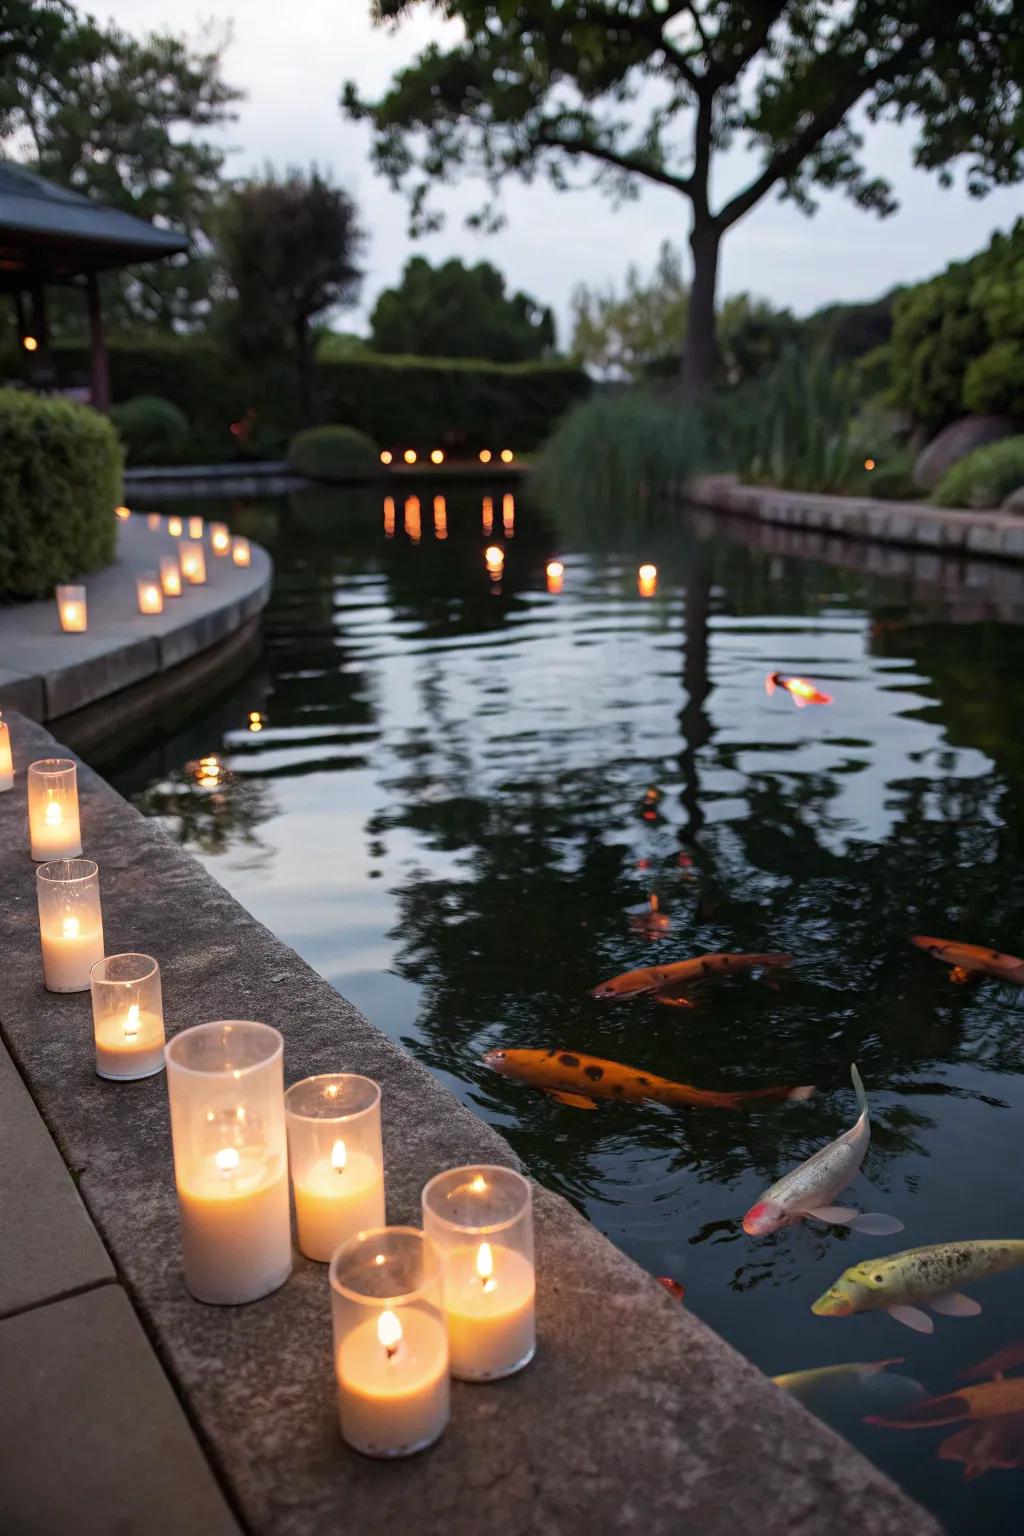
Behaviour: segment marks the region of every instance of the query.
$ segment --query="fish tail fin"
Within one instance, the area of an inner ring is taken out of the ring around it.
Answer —
[[[859,1109],[867,1121],[869,1118],[869,1108],[865,1088],[856,1064],[851,1064],[851,1078],[856,1092]]]
[[[815,1085],[803,1085],[786,1090],[784,1096],[787,1100],[801,1102],[808,1100],[813,1096],[816,1090]]]

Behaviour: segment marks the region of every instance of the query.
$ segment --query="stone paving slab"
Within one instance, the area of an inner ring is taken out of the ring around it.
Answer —
[[[342,1446],[336,1424],[326,1270],[296,1255],[292,1278],[274,1295],[244,1308],[208,1308],[190,1299],[182,1280],[165,1085],[161,1076],[128,1085],[100,1081],[94,1074],[88,997],[70,994],[55,1008],[41,986],[31,864],[24,854],[24,781],[20,774],[14,791],[0,796],[0,850],[13,866],[0,886],[0,953],[9,958],[0,998],[0,1024],[31,1090],[80,1174],[83,1198],[253,1536],[313,1536],[329,1530],[416,1532],[418,1536],[570,1536],[675,1536],[681,1532],[824,1536],[852,1527],[880,1536],[934,1536],[940,1527],[875,1468],[729,1347],[559,1197],[536,1187],[539,1350],[529,1370],[491,1388],[454,1384],[452,1424],[436,1448],[400,1464],[367,1462]],[[170,1029],[215,1018],[255,1017],[282,1029],[286,1082],[337,1068],[367,1073],[381,1083],[389,1221],[418,1223],[421,1186],[438,1170],[469,1161],[515,1162],[508,1144],[251,917],[152,820],[145,820],[84,767],[80,772],[85,852],[100,864],[108,952],[136,948],[160,958]],[[12,725],[17,767],[55,747],[48,732],[15,716]]]
[[[67,1167],[6,1050],[0,1045],[0,1208],[2,1227],[0,1242],[0,1318],[114,1279],[114,1269],[77,1192]],[[10,858],[0,860],[0,867],[10,871]]]
[[[109,1285],[0,1321],[0,1443],[3,1464],[0,1523],[7,1536],[202,1536],[241,1536],[239,1526],[225,1500],[122,1288]]]
[[[181,598],[167,599],[161,615],[142,615],[137,612],[136,576],[158,570],[160,556],[176,552],[179,541],[168,536],[164,518],[159,531],[150,530],[144,515],[136,514],[118,524],[118,556],[110,567],[79,579],[86,585],[89,616],[88,630],[82,634],[61,633],[54,600],[0,606],[0,708],[19,710],[33,718],[56,719],[182,663],[224,639],[265,606],[270,594],[273,567],[265,550],[253,543],[251,566],[237,568],[229,557],[216,557],[205,540],[207,583],[198,587],[186,585]]]

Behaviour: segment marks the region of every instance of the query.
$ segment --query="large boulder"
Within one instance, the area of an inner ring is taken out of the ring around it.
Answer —
[[[1001,505],[1002,510],[1010,511],[1019,514],[1024,514],[1024,485],[1022,485],[1005,498]]]
[[[999,415],[971,415],[960,419],[945,428],[925,446],[916,459],[913,474],[914,483],[924,490],[933,490],[952,465],[976,449],[1019,432],[1021,427],[1010,418]]]

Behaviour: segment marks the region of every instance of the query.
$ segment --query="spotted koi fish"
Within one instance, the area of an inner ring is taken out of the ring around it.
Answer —
[[[639,995],[672,993],[692,983],[729,973],[762,969],[768,970],[791,966],[794,956],[786,954],[711,953],[685,960],[628,971],[598,985],[589,995],[598,999]]]
[[[972,975],[985,975],[1019,985],[1024,984],[1024,960],[995,950],[955,941],[948,941],[922,935],[913,935],[910,942],[931,955],[940,962],[950,966],[952,979],[963,983]]]
[[[1024,1264],[1024,1240],[968,1240],[914,1248],[882,1258],[870,1259],[850,1268],[811,1307],[818,1316],[846,1316],[867,1311],[885,1309],[900,1323],[926,1334],[934,1331],[933,1321],[914,1302],[923,1301],[941,1315],[962,1317],[977,1315],[982,1309],[978,1303],[953,1288],[958,1283],[965,1283]]]
[[[496,1049],[485,1054],[484,1063],[498,1074],[534,1086],[566,1106],[594,1110],[598,1099],[632,1102],[652,1101],[674,1107],[700,1106],[734,1109],[753,1101],[805,1100],[813,1094],[814,1087],[777,1087],[732,1091],[704,1090],[612,1061],[564,1050]]]
[[[786,677],[778,672],[772,672],[765,679],[765,690],[767,694],[772,695],[777,687],[788,692],[797,708],[803,708],[809,705],[827,705],[833,702],[832,696],[821,691],[804,679],[795,677]]]

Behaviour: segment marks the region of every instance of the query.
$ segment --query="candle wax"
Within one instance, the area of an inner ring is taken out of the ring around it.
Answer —
[[[480,1276],[477,1266],[480,1243],[449,1249],[444,1258],[444,1296],[449,1333],[452,1374],[464,1380],[494,1379],[513,1372],[527,1362],[536,1346],[534,1308],[535,1284],[533,1265],[520,1253],[507,1247],[491,1245],[493,1271],[489,1281]]]
[[[41,930],[41,941],[44,982],[47,989],[54,992],[68,992],[89,990],[91,969],[104,955],[102,921],[80,926],[75,919],[67,919],[76,925],[72,931],[66,932],[62,928]]]
[[[140,1011],[132,1018],[127,1008],[122,1012],[108,1016],[95,1023],[96,1064],[98,1075],[108,1079],[138,1079],[160,1072],[164,1066],[164,1026],[161,1016],[148,1011]]]
[[[30,829],[32,859],[37,862],[76,858],[82,854],[82,847],[77,803],[73,799],[66,802],[51,800],[42,808],[33,807]]]
[[[391,1357],[378,1336],[379,1314],[375,1313],[344,1337],[335,1355],[340,1421],[343,1438],[354,1448],[369,1456],[392,1456],[423,1448],[434,1441],[444,1429],[449,1413],[449,1386],[447,1340],[444,1323],[431,1313],[411,1306],[394,1310],[404,1332]]]
[[[359,1149],[348,1149],[344,1168],[335,1168],[329,1157],[319,1159],[299,1175],[292,1169],[299,1247],[306,1257],[327,1263],[341,1244],[359,1231],[383,1226],[385,1219],[383,1177],[382,1168],[370,1154]]]
[[[14,784],[13,760],[8,725],[0,720],[0,792],[12,789]]]
[[[203,1158],[185,1179],[179,1176],[177,1181],[186,1284],[197,1300],[218,1304],[237,1304],[259,1298],[280,1286],[290,1273],[292,1263],[286,1163],[258,1148],[239,1148],[237,1166],[227,1170],[218,1167],[213,1153]]]

